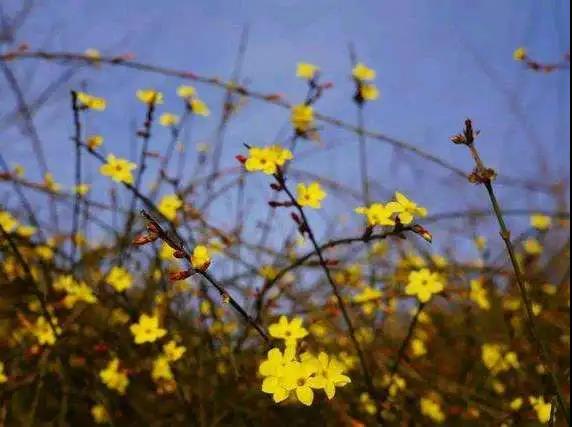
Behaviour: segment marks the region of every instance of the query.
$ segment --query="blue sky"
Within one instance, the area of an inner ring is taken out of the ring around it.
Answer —
[[[228,79],[244,24],[250,27],[250,36],[242,74],[254,90],[283,93],[292,103],[303,98],[305,90],[303,82],[295,78],[295,64],[306,60],[322,67],[324,78],[336,84],[317,105],[319,111],[354,122],[356,108],[351,102],[352,86],[347,44],[355,44],[359,59],[377,70],[382,98],[366,107],[366,127],[397,137],[470,171],[472,164],[466,151],[447,142],[449,136],[459,130],[465,117],[471,117],[483,132],[479,145],[488,164],[506,175],[550,182],[561,179],[569,180],[569,142],[570,76],[568,71],[545,75],[532,73],[511,59],[515,47],[525,45],[533,57],[548,62],[558,60],[569,47],[570,29],[570,3],[555,0],[457,1],[229,0],[176,1],[124,0],[49,0],[39,3],[17,39],[48,50],[81,52],[93,46],[108,54],[133,53],[138,60]],[[177,109],[175,90],[180,81],[155,75],[108,68],[99,71],[87,70],[57,94],[35,119],[48,153],[49,163],[59,181],[72,185],[70,145],[71,124],[67,91],[84,83],[91,92],[107,97],[110,106],[104,114],[90,117],[89,131],[105,134],[107,148],[121,155],[129,156],[130,120],[141,122],[144,112],[133,96],[140,87],[156,87],[167,94],[164,110]],[[400,189],[426,205],[432,213],[486,206],[482,191],[426,162],[407,156],[405,161],[386,145],[370,141],[369,148],[371,178],[388,190]],[[356,136],[326,126],[322,132],[324,148],[303,142],[316,152],[295,164],[359,190]],[[235,165],[234,155],[240,150],[242,142],[261,144],[272,142],[287,120],[288,112],[256,101],[249,103],[228,129],[223,165]],[[15,126],[0,132],[0,150],[12,162],[27,163],[30,177],[35,177],[29,154],[29,143]],[[220,90],[199,86],[200,95],[213,107],[213,115],[208,120],[197,120],[192,129],[192,142],[212,140],[223,95]],[[537,194],[515,189],[501,189],[501,195],[509,207],[553,207],[552,202]],[[30,97],[63,70],[59,66],[43,63],[37,67],[25,94]],[[263,176],[250,179],[250,202],[261,207],[268,196]],[[3,79],[0,83],[0,117],[10,110],[12,98]],[[166,131],[157,129],[151,148],[162,149],[169,138]],[[346,201],[331,201],[329,212],[349,211]],[[32,64],[28,62],[13,66],[18,75],[25,76]],[[224,199],[215,214],[225,224],[224,208],[233,202]],[[3,0],[6,10],[14,10],[19,0]],[[548,171],[540,172],[539,153],[547,160]],[[265,209],[256,209],[253,219],[265,217]],[[104,188],[106,184],[92,170],[92,178]]]

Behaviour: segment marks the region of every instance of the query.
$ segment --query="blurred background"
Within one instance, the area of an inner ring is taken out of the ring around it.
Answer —
[[[295,77],[296,64],[302,60],[320,66],[323,80],[335,84],[315,106],[319,112],[356,123],[349,45],[353,44],[358,59],[376,70],[381,99],[365,105],[365,127],[411,144],[468,172],[474,167],[467,151],[451,144],[447,138],[459,131],[465,118],[470,116],[482,133],[479,144],[486,163],[515,182],[508,186],[499,181],[499,192],[506,208],[567,210],[569,195],[570,75],[568,70],[543,74],[532,71],[513,59],[513,51],[522,45],[537,62],[558,63],[570,47],[569,2],[528,0],[463,2],[347,2],[340,0],[202,1],[99,0],[33,2],[13,39],[0,45],[4,52],[23,42],[32,50],[82,53],[91,47],[108,56],[130,54],[138,61],[227,80],[233,77],[251,90],[280,94],[291,103],[301,102],[306,92],[305,82]],[[136,89],[152,87],[165,93],[166,101],[159,110],[179,113],[180,107],[175,91],[182,80],[118,67],[66,65],[27,60],[8,64],[27,102],[34,104],[32,121],[40,135],[48,165],[56,180],[69,188],[73,185],[73,168],[69,168],[72,130],[69,89],[83,89],[108,99],[108,110],[102,115],[92,115],[86,129],[104,136],[106,150],[134,159],[137,146],[133,130],[143,122],[144,108],[135,98]],[[426,206],[432,214],[488,207],[481,190],[440,166],[376,140],[368,140],[368,161],[374,199],[386,200],[399,189]],[[231,118],[222,135],[218,133],[226,91],[200,84],[196,87],[213,112],[209,118],[197,117],[183,137],[193,146],[208,144],[210,151],[223,138],[220,169],[238,166],[234,156],[244,152],[243,143],[257,145],[289,141],[289,111],[255,100],[246,100],[236,115]],[[295,168],[340,183],[348,191],[331,193],[319,215],[343,228],[360,226],[352,210],[359,202],[360,184],[356,135],[327,125],[320,125],[321,143],[301,141]],[[3,72],[0,82],[0,151],[10,163],[24,164],[28,178],[41,180],[42,174],[34,160],[28,126],[18,111],[18,100]],[[265,176],[247,176],[246,202],[249,232],[256,235],[267,213],[264,202],[270,197]],[[227,214],[237,201],[230,191],[212,204],[209,213],[223,229],[233,225]],[[89,178],[96,186],[90,197],[106,199],[109,182],[98,174],[95,166],[86,166]],[[0,11],[5,22],[16,17],[26,3],[20,0],[1,0]],[[163,151],[170,138],[168,129],[156,127],[150,149]],[[447,238],[435,224],[436,242]],[[186,177],[198,175],[191,162]],[[193,203],[197,203],[210,195],[197,193]],[[554,185],[561,185],[558,199],[553,197]],[[228,182],[221,178],[216,184],[219,189]]]

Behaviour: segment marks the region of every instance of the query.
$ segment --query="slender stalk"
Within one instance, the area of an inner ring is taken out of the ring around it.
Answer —
[[[320,265],[324,272],[328,282],[335,297],[338,306],[341,312],[353,345],[358,357],[367,391],[376,406],[376,415],[379,423],[383,425],[383,420],[381,416],[381,407],[378,402],[376,389],[373,383],[372,376],[363,351],[356,336],[355,328],[352,321],[348,310],[342,297],[339,289],[333,278],[325,258],[322,252],[321,246],[319,245],[302,206],[298,203],[296,198],[286,184],[286,180],[281,171],[274,175],[277,182],[288,197],[300,216],[302,229],[306,232],[312,244],[319,261]]]
[[[82,197],[79,187],[81,183],[82,170],[81,151],[81,131],[80,110],[77,101],[77,94],[75,91],[71,91],[71,104],[73,113],[74,131],[74,135],[72,139],[74,143],[75,151],[75,194],[72,220],[71,243],[72,246],[71,255],[72,262],[75,262],[78,245],[77,244],[77,235],[79,227],[80,213]]]
[[[539,333],[534,317],[532,302],[527,290],[523,273],[519,264],[514,246],[511,240],[511,233],[504,218],[503,213],[492,183],[495,173],[492,169],[486,167],[475,145],[475,139],[478,133],[474,131],[471,119],[466,119],[463,133],[453,137],[452,141],[457,144],[466,145],[469,149],[476,165],[475,170],[470,178],[472,182],[483,184],[486,189],[496,218],[500,228],[500,235],[505,245],[515,276],[516,281],[523,304],[527,329],[532,342],[536,348],[539,356],[549,375],[552,391],[556,397],[559,408],[564,416],[568,425],[570,425],[570,413],[562,393],[562,389],[554,370],[555,366],[547,347]]]

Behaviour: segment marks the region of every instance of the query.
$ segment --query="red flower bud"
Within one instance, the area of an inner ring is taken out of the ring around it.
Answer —
[[[172,272],[168,273],[169,279],[172,282],[188,279],[187,278],[194,274],[194,270],[186,270],[182,271]]]
[[[248,159],[244,156],[242,155],[238,155],[234,157],[236,158],[236,160],[242,164],[245,164],[247,160]]]

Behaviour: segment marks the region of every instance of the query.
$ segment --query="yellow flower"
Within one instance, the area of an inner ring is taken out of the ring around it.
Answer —
[[[17,220],[12,216],[10,212],[6,211],[1,211],[0,209],[0,225],[4,231],[9,233],[15,230],[18,226],[19,224]]]
[[[329,357],[325,352],[320,352],[317,359],[319,367],[316,376],[321,382],[322,387],[317,388],[323,388],[327,397],[331,400],[335,395],[335,391],[336,387],[343,387],[351,382],[350,378],[344,374],[345,366],[335,358]]]
[[[104,138],[100,135],[91,135],[87,138],[86,142],[86,146],[91,150],[94,150],[98,148],[103,144]]]
[[[19,164],[15,164],[13,167],[13,172],[18,178],[22,178],[25,174],[25,167]]]
[[[293,156],[290,150],[284,149],[277,145],[266,147],[253,147],[249,148],[249,154],[245,164],[245,169],[250,172],[260,171],[269,175],[276,173],[278,169],[278,167],[284,165],[287,160],[291,160]]]
[[[138,90],[136,93],[137,98],[143,103],[148,105],[153,104],[157,105],[159,104],[163,104],[164,99],[162,93],[158,91],[151,89],[145,89],[141,90]]]
[[[106,163],[100,167],[100,172],[102,175],[110,177],[113,181],[129,184],[133,184],[133,178],[132,171],[137,167],[136,164],[130,162],[124,159],[119,158],[112,154],[109,154],[106,159]]]
[[[97,405],[92,406],[91,411],[92,416],[96,424],[104,424],[109,423],[110,419],[109,415],[104,405],[100,404],[95,404]]]
[[[169,381],[174,379],[174,376],[170,366],[168,358],[164,356],[159,356],[154,360],[151,373],[151,376],[154,381],[165,380]]]
[[[550,421],[552,412],[552,405],[550,402],[546,402],[543,396],[536,397],[533,396],[529,397],[529,401],[533,408],[536,413],[538,419],[541,423],[546,424]]]
[[[513,59],[516,61],[524,61],[527,57],[527,50],[523,47],[518,47],[513,53]]]
[[[401,206],[402,210],[398,216],[402,224],[408,225],[412,223],[415,217],[420,217],[422,218],[427,216],[427,209],[421,206],[410,200],[403,194],[399,192],[396,192],[395,195],[396,202]]]
[[[382,295],[382,292],[377,289],[370,287],[366,287],[362,292],[358,294],[353,297],[353,302],[357,304],[361,304],[362,309],[365,314],[370,314],[374,311],[376,304]]]
[[[366,216],[369,226],[396,226],[396,221],[392,218],[394,214],[402,212],[403,208],[398,203],[388,203],[386,206],[381,203],[374,203],[367,207],[359,207],[354,210],[357,213]]]
[[[175,194],[163,196],[158,205],[158,209],[169,221],[174,221],[176,217],[177,211],[179,209],[183,206],[183,203],[179,196]]]
[[[268,280],[272,280],[276,277],[278,273],[278,269],[275,267],[271,265],[264,265],[259,269],[259,273],[264,279]]]
[[[187,99],[192,97],[196,95],[196,91],[194,87],[186,85],[182,85],[177,88],[177,95],[182,98]]]
[[[486,289],[482,285],[482,280],[471,280],[470,284],[471,290],[470,295],[470,299],[476,303],[481,309],[485,310],[489,310],[491,306],[488,297],[488,293]]]
[[[299,104],[292,107],[291,111],[290,120],[292,125],[297,132],[301,133],[305,133],[310,130],[313,124],[314,120],[314,114],[313,107],[309,105],[303,104]]]
[[[107,364],[106,368],[100,371],[99,376],[102,381],[109,389],[117,391],[121,395],[125,394],[125,391],[129,383],[129,380],[127,375],[124,371],[120,369],[120,363],[118,358],[114,358]]]
[[[319,182],[313,182],[308,185],[300,182],[297,186],[297,201],[301,206],[305,206],[317,209],[321,208],[321,204],[322,200],[326,197],[326,193],[320,186]]]
[[[91,109],[97,111],[104,111],[107,104],[105,98],[98,97],[88,94],[84,92],[77,92],[77,99],[80,108]]]
[[[411,342],[411,350],[413,354],[414,357],[419,357],[423,356],[427,353],[427,349],[424,341],[418,338],[414,338]]]
[[[89,304],[93,304],[97,302],[97,300],[94,294],[92,289],[84,282],[79,282],[72,280],[71,285],[66,288],[67,294],[63,301],[64,306],[69,309],[73,307],[76,303],[81,301]]]
[[[43,183],[45,188],[52,192],[57,192],[61,189],[61,185],[56,182],[52,174],[47,172],[44,176],[44,183]]]
[[[294,346],[297,342],[299,340],[307,336],[308,332],[302,325],[303,321],[300,317],[296,317],[289,321],[287,317],[283,315],[280,317],[278,322],[270,325],[268,331],[271,336],[275,338],[284,340],[287,347]]]
[[[298,63],[297,65],[297,69],[296,73],[297,77],[304,79],[311,80],[315,77],[317,72],[319,71],[319,67],[315,65],[308,63]]]
[[[163,346],[163,352],[168,361],[173,362],[177,361],[183,356],[187,349],[183,346],[179,346],[176,341],[172,340]]]
[[[516,398],[510,402],[510,409],[513,411],[519,411],[523,405],[524,401],[523,399],[519,397],[520,398]]]
[[[189,104],[191,109],[194,114],[206,117],[210,115],[210,111],[207,105],[201,100],[196,98],[192,98]]]
[[[89,48],[84,52],[84,56],[89,59],[95,62],[99,61],[101,58],[101,54],[99,51],[99,50],[93,48]]]
[[[434,423],[441,424],[445,422],[446,418],[445,414],[442,410],[441,405],[430,397],[422,397],[420,403],[421,413],[432,420]]]
[[[176,114],[166,112],[161,115],[159,119],[160,124],[165,127],[171,127],[176,126],[179,122],[179,118]]]
[[[360,87],[360,95],[363,100],[368,101],[373,101],[378,99],[379,97],[379,91],[375,84],[362,84]]]
[[[293,159],[293,155],[291,151],[283,148],[279,145],[271,145],[266,148],[271,156],[274,163],[278,166],[282,166],[288,161]]]
[[[123,325],[129,322],[130,318],[128,313],[127,313],[123,310],[119,308],[117,308],[112,310],[109,319],[110,323],[114,325]]]
[[[152,343],[166,335],[167,331],[159,326],[159,319],[157,315],[152,315],[142,314],[139,319],[138,323],[131,325],[130,330],[134,337],[135,344]]]
[[[74,186],[73,191],[74,193],[79,195],[83,197],[84,196],[89,192],[91,188],[89,184],[83,183],[78,184],[80,185]]]
[[[294,360],[295,350],[293,347],[287,347],[283,353],[277,348],[271,349],[267,354],[267,359],[260,364],[258,369],[259,373],[264,379],[261,386],[262,392],[273,395],[273,400],[278,403],[286,399],[290,393],[284,386],[283,381],[287,366]]]
[[[210,264],[211,260],[207,246],[201,245],[197,245],[194,249],[191,255],[191,263],[194,269],[199,270],[206,270]]]
[[[37,232],[37,228],[33,226],[27,225],[21,225],[16,229],[16,233],[21,236],[25,238],[28,238],[32,236]]]
[[[516,369],[520,367],[517,354],[511,351],[507,352],[503,345],[491,343],[484,343],[481,350],[483,364],[490,370],[493,375],[510,370],[512,368]]]
[[[0,384],[6,383],[8,379],[6,375],[5,376],[4,368],[5,370],[4,363],[2,362],[0,362]]]
[[[356,79],[361,82],[374,80],[376,76],[375,70],[369,68],[362,63],[358,63],[352,70],[352,76]]]
[[[375,404],[372,400],[368,393],[363,392],[360,396],[360,402],[362,407],[364,411],[370,415],[375,415],[377,411]]]
[[[401,391],[405,390],[407,385],[405,379],[397,374],[395,374],[392,376],[386,374],[383,378],[382,385],[388,389],[389,394],[391,397],[395,397]]]
[[[37,319],[35,323],[31,329],[31,333],[35,336],[38,341],[40,345],[46,345],[50,346],[55,344],[57,338],[54,331],[49,322],[42,316]],[[60,332],[60,328],[56,326],[56,332]]]
[[[131,287],[133,280],[131,275],[128,270],[118,266],[114,266],[110,271],[105,281],[118,292],[123,292]]]
[[[444,290],[444,285],[441,276],[437,273],[432,272],[428,269],[423,269],[411,272],[409,276],[408,284],[405,291],[407,295],[417,296],[418,300],[423,303],[428,302],[434,294],[438,294]]]
[[[474,238],[475,245],[480,252],[481,250],[481,252],[485,250],[487,246],[487,238],[483,236],[478,236]]]
[[[526,253],[530,255],[535,256],[542,254],[543,250],[543,246],[542,245],[537,239],[533,238],[529,238],[523,242],[523,247]]]
[[[530,221],[531,226],[536,229],[540,231],[545,231],[549,229],[552,225],[552,218],[546,215],[540,214],[535,214],[531,216]]]
[[[283,380],[283,387],[289,392],[293,392],[298,400],[304,405],[309,406],[313,403],[314,397],[313,389],[323,389],[325,385],[324,380],[322,377],[316,375],[320,366],[312,359],[299,362],[290,362],[285,368]]]

